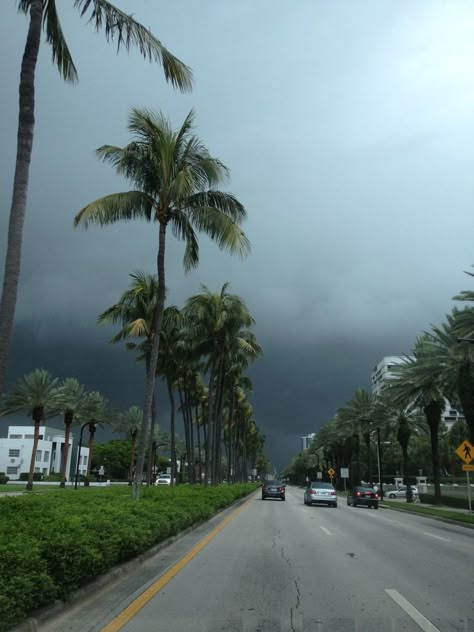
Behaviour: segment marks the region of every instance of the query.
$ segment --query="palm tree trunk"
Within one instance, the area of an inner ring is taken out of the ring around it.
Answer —
[[[133,490],[133,498],[138,499],[140,495],[141,484],[144,466],[148,429],[155,383],[155,378],[159,349],[161,327],[165,302],[165,268],[164,264],[165,258],[166,223],[160,222],[159,237],[159,244],[157,258],[158,286],[158,294],[153,326],[152,341],[150,356],[150,365],[147,371],[146,389],[143,416],[143,424],[140,432],[137,464],[134,481]]]
[[[132,485],[135,459],[135,455],[136,439],[138,431],[136,427],[131,430],[131,446],[130,461],[128,481],[129,481],[129,485]]]
[[[19,92],[19,115],[17,135],[17,150],[12,199],[10,211],[7,246],[2,293],[0,304],[0,398],[2,397],[6,375],[9,349],[13,326],[21,264],[22,236],[26,209],[29,173],[34,134],[35,88],[35,73],[41,37],[43,6],[43,0],[31,0],[30,11],[30,22],[22,61]]]
[[[73,419],[73,415],[72,411],[66,411],[64,420],[65,426],[65,441],[64,446],[63,457],[61,465],[61,476],[60,487],[63,488],[65,487],[66,479],[67,478],[66,474],[69,451],[70,432]]]
[[[433,473],[434,491],[434,504],[441,504],[441,496],[439,464],[439,426],[441,417],[442,407],[438,402],[434,401],[424,407],[424,411],[430,431],[431,447]]]
[[[155,393],[153,393],[151,415],[151,420],[150,435],[148,456],[147,469],[147,486],[150,486],[152,477],[153,461],[154,453],[155,451],[154,442],[155,444],[154,435],[156,423],[156,406]]]
[[[199,463],[198,478],[199,480],[195,482],[202,482],[202,465],[201,442],[200,432],[199,415],[199,410],[197,402],[195,408],[196,428],[197,446],[199,458]]]
[[[469,439],[471,443],[474,443],[474,378],[470,361],[463,363],[459,369],[457,379],[457,391],[465,418],[469,433]]]
[[[88,462],[85,480],[84,481],[84,486],[86,487],[90,485],[90,477],[92,461],[92,454],[94,442],[94,438],[96,430],[96,425],[94,422],[90,422],[89,427],[89,451]]]
[[[173,393],[172,388],[171,380],[168,375],[166,379],[168,392],[170,403],[170,440],[171,474],[171,485],[173,485],[176,479],[177,471],[176,455],[175,432],[175,405]]]
[[[208,412],[207,435],[206,468],[205,485],[210,478],[212,480],[214,449],[214,425],[213,420],[214,398],[215,364],[215,360],[213,360],[211,366],[209,378],[208,395]]]
[[[36,407],[33,409],[34,431],[34,435],[32,451],[29,474],[26,489],[31,491],[33,488],[33,481],[37,450],[39,438],[39,432],[40,426],[43,416],[43,407]]]

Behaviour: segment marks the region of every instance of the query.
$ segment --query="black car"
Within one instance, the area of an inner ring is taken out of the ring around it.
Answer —
[[[285,485],[277,480],[268,480],[263,483],[262,488],[262,500],[265,500],[267,498],[279,498],[285,502]]]
[[[347,499],[347,505],[351,505],[355,507],[358,505],[363,505],[377,509],[379,504],[379,495],[373,488],[361,486],[355,486],[349,493]]]

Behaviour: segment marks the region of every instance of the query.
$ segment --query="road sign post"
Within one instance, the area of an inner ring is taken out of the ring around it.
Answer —
[[[474,470],[474,464],[471,465],[471,463],[474,459],[474,447],[468,440],[464,440],[458,447],[455,452],[464,462],[462,467],[463,471],[466,471],[467,482],[468,498],[468,509],[470,514],[472,511],[471,498],[470,481],[469,472]]]
[[[349,468],[341,467],[340,470],[340,475],[342,479],[343,477],[344,483],[344,491],[346,491],[346,482],[349,477]]]

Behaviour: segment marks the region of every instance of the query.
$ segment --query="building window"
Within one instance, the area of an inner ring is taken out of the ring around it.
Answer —
[[[37,450],[36,455],[36,462],[38,462],[42,460],[42,450]]]
[[[84,456],[83,459],[83,465],[86,466],[87,464],[87,456]]]
[[[19,457],[20,455],[20,449],[9,449],[9,457]]]
[[[50,461],[49,460],[49,455],[50,455],[49,451],[45,451],[44,454],[44,459],[42,459],[46,462]]]
[[[40,473],[41,471],[42,470],[38,467],[35,467],[34,470],[35,473]]]
[[[24,437],[26,439],[34,439],[34,434],[25,434]]]
[[[18,471],[18,469],[17,467],[9,466],[7,468],[6,474],[9,475],[17,475]]]
[[[20,434],[10,434],[9,437],[11,439],[21,439],[22,437],[22,435]]]
[[[43,468],[43,474],[46,475],[48,474],[48,468]]]

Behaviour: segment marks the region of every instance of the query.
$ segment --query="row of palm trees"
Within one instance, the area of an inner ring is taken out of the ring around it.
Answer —
[[[187,467],[187,480],[193,483],[208,481],[218,484],[225,476],[228,481],[248,480],[249,468],[254,469],[258,458],[263,452],[265,439],[253,418],[253,408],[247,398],[253,386],[244,371],[262,352],[251,329],[254,322],[243,299],[230,293],[226,283],[219,292],[212,292],[204,285],[201,293],[190,298],[182,310],[170,305],[164,311],[156,375],[165,382],[169,398],[170,416],[170,447],[172,480],[177,479],[177,463],[184,456]],[[139,446],[137,462],[135,458],[137,440],[143,428],[143,411],[135,405],[122,414],[112,410],[106,400],[97,392],[88,393],[73,377],[61,383],[42,368],[23,377],[2,403],[1,414],[9,414],[25,409],[31,412],[35,425],[34,445],[27,489],[31,489],[40,426],[48,417],[63,413],[65,428],[65,450],[61,475],[61,487],[65,484],[70,432],[73,423],[87,424],[89,431],[89,457],[86,481],[90,475],[94,435],[98,424],[110,424],[113,429],[127,434],[131,442],[130,481],[135,472],[141,448],[147,463],[146,481],[151,484],[158,438],[155,402],[152,408],[152,422],[144,446]],[[153,322],[159,291],[156,277],[141,272],[131,274],[132,282],[117,303],[103,312],[98,319],[100,324],[119,323],[119,328],[110,341],[115,344],[124,341],[127,349],[135,352],[136,359],[149,369],[153,333]],[[181,413],[184,430],[184,455],[176,451],[176,410]],[[227,469],[224,476],[223,450]]]
[[[404,357],[402,363],[393,367],[394,378],[387,381],[380,393],[374,396],[359,387],[354,394],[320,430],[313,441],[310,451],[323,455],[335,468],[350,463],[351,484],[359,484],[361,477],[361,441],[366,447],[368,476],[371,481],[370,443],[376,430],[382,433],[382,438],[395,437],[401,447],[408,502],[412,501],[409,480],[409,447],[411,439],[417,435],[429,434],[435,499],[436,504],[441,503],[440,471],[440,435],[442,415],[447,400],[454,403],[463,412],[465,419],[465,437],[474,443],[474,358],[472,347],[474,340],[474,307],[468,306],[463,309],[454,308],[441,326],[434,326],[417,339],[410,354]],[[474,302],[474,292],[466,291],[454,297],[458,300]]]

